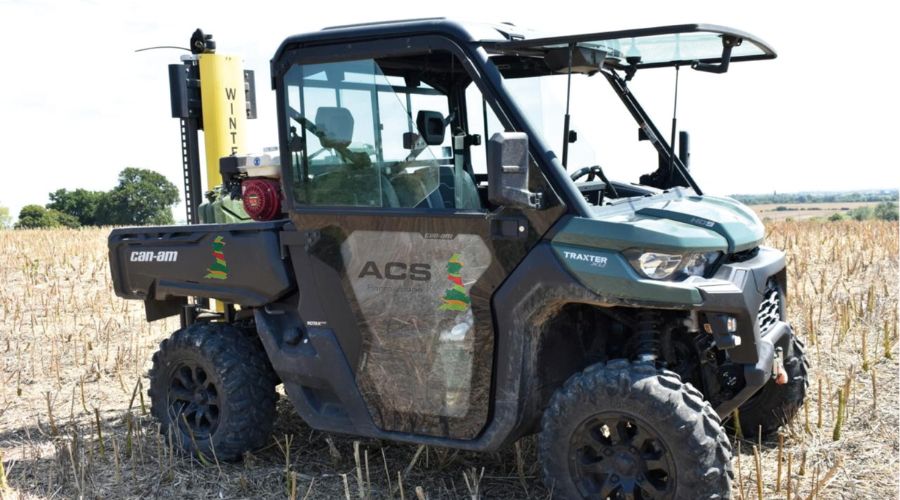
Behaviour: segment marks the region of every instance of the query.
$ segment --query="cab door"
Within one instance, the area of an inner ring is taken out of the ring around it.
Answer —
[[[302,319],[333,329],[349,362],[371,419],[382,430],[460,439],[474,439],[489,421],[496,342],[490,300],[496,289],[565,209],[534,164],[530,171],[534,190],[544,192],[545,206],[538,210],[511,210],[490,206],[472,171],[473,158],[485,155],[472,124],[502,123],[483,97],[459,50],[432,40],[418,52],[415,39],[408,39],[397,55],[374,58],[347,52],[345,61],[297,63],[285,72],[282,93],[285,119],[283,144],[290,144],[290,172],[284,172],[293,225],[309,236],[305,245],[291,248],[316,264],[314,276],[298,276],[301,305],[313,295],[324,306],[320,317]],[[467,109],[466,102],[479,104],[478,109]]]

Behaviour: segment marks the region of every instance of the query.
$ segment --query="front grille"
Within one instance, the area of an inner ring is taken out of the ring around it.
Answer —
[[[774,327],[777,322],[782,320],[781,312],[782,308],[781,304],[782,298],[776,283],[772,279],[768,283],[764,298],[759,307],[757,318],[760,333],[763,337]]]

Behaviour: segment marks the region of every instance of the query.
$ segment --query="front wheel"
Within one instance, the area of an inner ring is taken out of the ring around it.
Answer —
[[[716,414],[698,391],[670,371],[657,369],[651,364],[615,360],[605,364],[597,364],[572,377],[553,396],[542,420],[539,440],[539,450],[545,484],[560,498],[649,499],[702,498],[707,499],[729,498],[731,489],[731,446]]]
[[[790,422],[798,412],[804,401],[808,384],[808,377],[807,372],[808,362],[805,356],[803,343],[795,337],[790,342],[788,350],[783,355],[783,365],[788,379],[785,384],[779,385],[773,380],[768,381],[756,394],[739,407],[740,426],[743,436],[749,438],[757,438],[762,431],[762,437],[767,438],[775,434],[780,427]]]
[[[171,337],[162,341],[159,351],[154,354],[150,377],[151,413],[162,423],[162,432],[171,432],[175,441],[182,449],[201,453],[207,457],[222,460],[233,460],[241,457],[244,452],[259,448],[266,444],[274,424],[276,393],[276,377],[258,340],[249,337],[232,325],[217,323],[198,323],[177,331]]]

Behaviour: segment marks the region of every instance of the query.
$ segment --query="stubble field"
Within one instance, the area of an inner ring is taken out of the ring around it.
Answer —
[[[177,328],[177,319],[145,324],[142,303],[120,300],[112,293],[106,253],[106,229],[82,230],[0,231],[0,451],[0,494],[4,498],[368,498],[550,498],[553,494],[540,483],[533,439],[529,438],[498,454],[480,454],[343,437],[313,431],[295,415],[285,397],[279,401],[276,428],[271,444],[237,463],[202,462],[175,451],[149,415],[146,372],[159,342]],[[779,440],[759,443],[735,440],[735,498],[896,498],[898,491],[898,411],[898,225],[880,221],[836,223],[775,221],[769,224],[767,244],[787,250],[789,262],[789,318],[807,346],[811,367],[807,404]]]
[[[847,216],[853,210],[862,207],[875,207],[878,203],[868,202],[833,202],[811,203],[790,203],[749,205],[762,220],[783,221],[789,218],[795,220],[806,220],[816,218],[824,220],[837,213]]]

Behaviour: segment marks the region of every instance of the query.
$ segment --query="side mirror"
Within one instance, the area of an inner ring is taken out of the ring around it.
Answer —
[[[420,136],[428,146],[440,145],[444,142],[446,125],[444,116],[439,112],[420,110],[417,115],[416,123]]]
[[[419,135],[415,133],[411,132],[405,132],[402,137],[403,144],[403,148],[407,150],[411,150],[415,148],[415,147],[419,141]]]
[[[527,134],[520,132],[498,132],[492,136],[487,145],[488,195],[489,201],[493,204],[502,206],[522,208],[541,208],[541,193],[533,193],[528,190],[529,178],[528,172],[529,166],[528,139]]]

